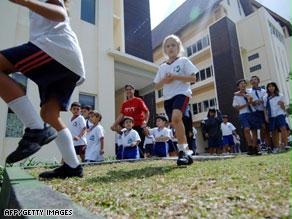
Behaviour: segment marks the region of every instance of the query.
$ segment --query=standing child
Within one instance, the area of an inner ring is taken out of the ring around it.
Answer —
[[[224,153],[228,153],[230,150],[230,148],[232,152],[234,152],[234,148],[235,144],[234,142],[233,135],[237,135],[235,131],[236,129],[232,123],[228,122],[228,115],[223,115],[223,122],[221,123],[221,127],[223,138],[223,144],[224,142],[223,151]]]
[[[191,148],[193,152],[193,155],[196,155],[197,154],[196,149],[197,151],[197,143],[196,139],[197,135],[197,130],[193,125],[192,130],[192,148]]]
[[[160,115],[156,117],[156,127],[152,129],[149,129],[150,136],[151,135],[153,135],[155,140],[154,149],[154,156],[161,157],[167,157],[168,155],[169,147],[168,142],[171,138],[170,130],[169,129],[165,127],[168,120],[167,119],[164,115]]]
[[[75,176],[83,177],[83,170],[78,161],[74,148],[72,137],[69,130],[60,119],[60,111],[66,111],[68,107],[69,101],[75,86],[81,84],[85,78],[85,73],[82,55],[76,35],[72,30],[69,23],[69,18],[65,6],[66,1],[60,0],[12,0],[10,1],[30,9],[30,35],[28,43],[12,48],[0,51],[0,96],[16,114],[23,123],[26,128],[25,133],[16,150],[7,157],[6,162],[13,163],[21,160],[37,152],[41,146],[50,142],[56,137],[55,141],[62,154],[65,163],[60,167],[52,171],[41,173],[39,177],[46,178],[58,177],[63,178]],[[21,72],[37,84],[39,89],[41,104],[41,119],[22,89],[15,81],[7,75],[15,72]],[[44,127],[42,119],[56,129],[58,133],[56,133],[49,127]]]
[[[257,126],[258,126],[252,118],[252,114],[255,110],[252,105],[253,103],[253,99],[246,91],[247,82],[244,79],[240,79],[242,80],[237,81],[237,86],[240,90],[234,94],[233,104],[232,104],[235,109],[239,112],[239,120],[243,129],[245,139],[248,145],[247,152],[248,155],[261,155],[259,152],[257,141]],[[252,131],[252,135],[251,137],[250,131]]]
[[[86,122],[86,129],[90,129],[91,125],[92,127],[93,125],[90,121],[90,115],[89,115],[92,110],[92,107],[88,105],[84,105],[86,106],[82,106],[81,109],[82,115],[84,118]]]
[[[269,124],[270,131],[272,132],[272,138],[273,144],[275,148],[274,149],[275,152],[280,152],[284,150],[284,149],[288,144],[287,136],[287,132],[285,116],[286,115],[285,110],[285,103],[284,98],[280,93],[277,84],[274,82],[272,82],[267,84],[267,96],[264,97],[265,113],[266,122],[270,123]],[[281,133],[281,143],[279,146],[279,138],[278,129],[280,129]]]
[[[181,40],[175,35],[170,35],[165,38],[162,45],[163,51],[168,60],[160,66],[157,74],[154,80],[155,85],[155,89],[160,90],[163,86],[164,102],[164,107],[167,115],[176,131],[176,136],[178,140],[178,156],[177,165],[190,165],[193,161],[191,156],[187,155],[186,151],[188,147],[187,140],[185,133],[185,126],[182,119],[189,101],[192,96],[192,92],[190,86],[190,82],[195,82],[196,80],[195,74],[199,70],[185,57],[180,57],[183,53],[183,48]]]
[[[207,119],[203,121],[203,124],[202,131],[205,138],[206,139],[208,139],[208,144],[209,152],[211,155],[215,153],[220,154],[221,154],[222,150],[223,143],[222,138],[222,133],[221,128],[222,118],[221,114],[219,110],[217,110],[217,116],[216,114],[216,110],[214,109],[209,109],[207,116]]]
[[[144,142],[144,156],[145,158],[149,158],[149,157],[153,156],[153,148],[155,140],[153,135],[149,135],[151,134],[145,129],[144,130],[145,139]]]
[[[137,131],[133,129],[134,123],[134,119],[131,117],[126,117],[126,115],[123,119],[123,125],[125,129],[122,134],[121,137],[121,145],[123,146],[122,159],[140,159],[140,155],[139,148],[138,146],[141,141],[140,137]]]
[[[87,145],[85,153],[85,162],[92,162],[103,161],[104,159],[103,154],[104,156],[104,132],[102,127],[100,124],[100,122],[102,118],[101,114],[96,111],[92,111],[90,114],[90,120],[93,125],[88,131],[87,136]]]
[[[73,139],[73,143],[75,148],[76,154],[79,155],[83,163],[85,160],[85,150],[87,142],[86,139],[86,122],[83,116],[81,116],[81,107],[80,103],[76,102],[73,102],[71,105],[70,112],[71,110],[72,116],[68,127],[71,133]]]

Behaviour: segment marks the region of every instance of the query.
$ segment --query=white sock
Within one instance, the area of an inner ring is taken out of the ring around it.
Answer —
[[[32,129],[43,129],[44,127],[44,123],[38,113],[37,113],[29,99],[28,100],[27,96],[23,96],[18,98],[17,98],[8,103],[9,108],[11,108],[13,112],[17,115],[20,120],[21,120],[25,127]]]
[[[64,162],[72,168],[76,168],[79,164],[79,162],[74,148],[72,136],[68,128],[66,128],[58,132],[58,135],[56,139],[55,138],[55,143],[56,143],[62,155]]]
[[[188,146],[188,144],[177,144],[178,150],[179,151],[184,151],[185,152]]]

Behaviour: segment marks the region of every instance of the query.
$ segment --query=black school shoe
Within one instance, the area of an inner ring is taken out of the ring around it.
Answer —
[[[44,129],[34,129],[26,128],[23,136],[19,143],[17,149],[9,155],[6,159],[6,163],[11,164],[19,161],[26,158],[35,153],[44,145],[47,144],[53,140],[57,137],[57,132],[50,126],[45,126]]]
[[[252,146],[248,146],[247,149],[247,155],[253,155],[254,154],[253,147]]]
[[[178,157],[177,164],[178,166],[187,165],[191,165],[193,162],[193,160],[191,156],[186,154],[184,151],[179,151],[178,153]]]
[[[253,147],[253,155],[259,156],[263,154],[259,151],[258,147]]]
[[[83,177],[83,169],[81,165],[79,165],[75,168],[71,168],[70,166],[65,163],[63,165],[51,171],[47,171],[40,174],[39,177],[45,179],[59,178],[64,179],[68,177]]]

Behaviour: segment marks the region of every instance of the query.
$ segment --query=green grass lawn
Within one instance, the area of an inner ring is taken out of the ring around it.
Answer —
[[[110,218],[139,218],[143,217],[160,218],[260,218],[291,218],[291,152],[282,154],[253,157],[242,156],[226,160],[196,162],[186,168],[177,168],[175,161],[147,161],[143,162],[111,164],[85,167],[85,177],[60,180],[45,181],[55,190],[69,195],[74,201],[92,212],[100,214]],[[33,169],[32,174],[36,176],[42,169]]]

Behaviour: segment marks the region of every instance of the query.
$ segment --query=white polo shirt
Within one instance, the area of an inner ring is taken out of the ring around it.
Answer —
[[[233,134],[233,131],[237,130],[236,129],[232,123],[228,122],[225,124],[223,121],[221,124],[222,135],[224,136],[228,136]]]
[[[141,141],[140,137],[137,131],[133,129],[129,130],[131,131],[127,131],[127,130],[122,133],[121,138],[121,144],[123,147],[127,147],[131,146],[132,143],[137,141]]]
[[[188,58],[184,57],[178,57],[174,62],[170,64],[164,63],[160,65],[158,71],[154,80],[154,83],[158,83],[168,75],[166,74],[171,74],[185,76],[189,76],[193,75],[199,71],[198,69]],[[190,85],[190,83],[185,83],[181,81],[177,80],[175,80],[169,84],[164,84],[163,87],[163,92],[164,100],[166,100],[170,99],[175,96],[180,94],[185,95],[191,98],[192,97],[192,93]]]
[[[246,99],[242,96],[239,96],[235,95],[233,99],[233,104],[231,105],[235,108],[236,106],[240,106],[245,104],[247,103]],[[250,113],[252,112],[250,111],[248,106],[245,107],[239,110],[239,114]],[[255,109],[250,105],[252,111],[255,111]]]
[[[271,98],[270,99],[271,113],[271,117],[276,117],[280,115],[286,115],[286,113],[278,104],[279,101],[283,101],[285,104],[285,100],[284,98],[280,93],[279,96],[275,96]],[[268,98],[267,94],[264,98],[264,106],[267,107],[267,102]]]
[[[150,135],[153,135],[155,139],[159,137],[168,137],[170,140],[172,137],[171,130],[165,127],[162,129],[161,129],[157,127],[154,128],[149,130],[150,131]],[[157,140],[156,141],[157,143]]]
[[[104,160],[104,159],[103,155],[100,155],[101,143],[101,138],[104,138],[104,134],[103,130],[100,125],[98,125],[94,127],[87,133],[87,144],[85,154],[85,160],[100,161]]]
[[[81,132],[85,127],[86,129],[86,122],[83,116],[81,115],[80,115],[73,120],[72,121],[70,120],[68,127],[72,135],[73,139],[74,146],[82,145],[86,145],[87,144],[86,137],[85,135],[81,137],[79,141],[74,140],[74,136],[79,136]]]
[[[263,98],[266,94],[266,90],[262,88],[260,88],[257,90],[256,90],[252,88],[248,88],[250,89],[246,89],[247,92],[251,97],[252,95],[253,101],[258,100],[262,100],[263,102]],[[255,110],[260,111],[264,111],[264,105],[263,103],[255,106],[254,105]]]

